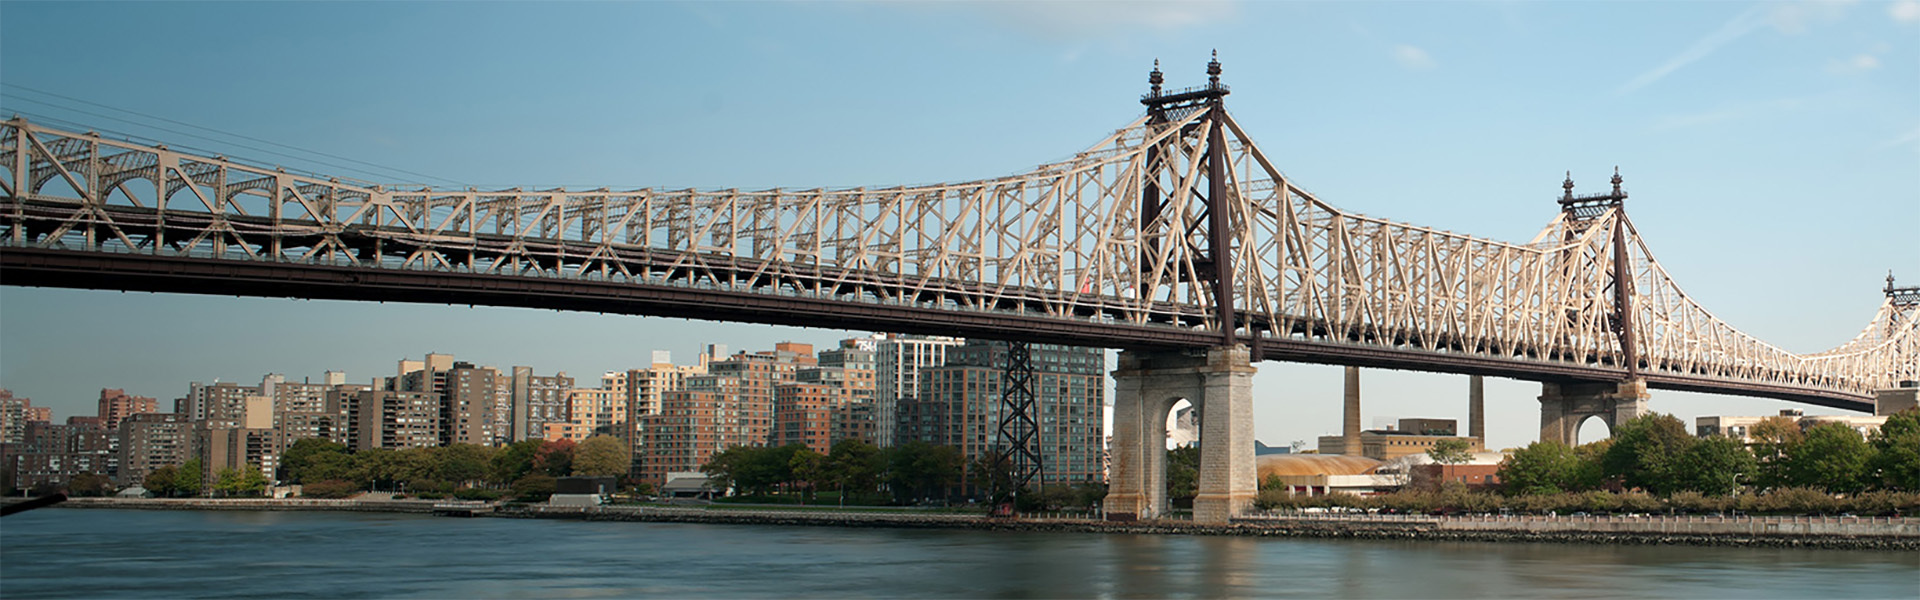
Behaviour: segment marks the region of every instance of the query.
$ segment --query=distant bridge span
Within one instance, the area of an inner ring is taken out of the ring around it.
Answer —
[[[1920,289],[1887,287],[1887,300],[1857,338],[1829,351],[1803,355],[1786,352],[1722,323],[1684,294],[1654,259],[1628,219],[1617,174],[1611,192],[1576,197],[1568,180],[1559,213],[1528,243],[1495,241],[1343,212],[1290,183],[1222,107],[1225,85],[1162,93],[1156,81],[1144,116],[1069,159],[998,179],[909,187],[790,190],[455,190],[349,182],[11,120],[0,127],[0,284],[252,296],[511,306],[1030,341],[1154,351],[1244,344],[1259,359],[1496,376],[1547,382],[1612,382],[1638,379],[1655,388],[1764,397],[1871,412],[1873,392],[1920,376]]]

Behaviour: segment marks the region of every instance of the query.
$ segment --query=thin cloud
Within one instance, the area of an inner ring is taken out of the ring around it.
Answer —
[[[1862,53],[1847,59],[1830,62],[1827,71],[1838,74],[1847,74],[1858,73],[1877,69],[1881,64],[1878,58],[1872,54]]]
[[[1662,79],[1672,73],[1765,26],[1769,22],[1764,7],[1756,6],[1737,15],[1720,28],[1699,40],[1679,54],[1653,69],[1643,73],[1616,90],[1616,95],[1626,95]]]
[[[1413,70],[1430,70],[1438,66],[1433,58],[1423,49],[1408,44],[1400,44],[1395,47],[1393,52],[1394,58],[1402,67]]]
[[[1885,142],[1878,147],[1878,149],[1884,149],[1920,142],[1920,127],[1917,127],[1905,134]]]
[[[1902,0],[1892,4],[1888,10],[1889,16],[1897,22],[1904,23],[1913,23],[1920,22],[1920,0]]]
[[[1830,93],[1816,96],[1783,98],[1766,101],[1725,105],[1703,112],[1679,115],[1669,115],[1658,120],[1651,128],[1656,133],[1732,121],[1748,120],[1775,116],[1818,105],[1829,104],[1839,97]]]
[[[979,11],[998,22],[1043,38],[1081,39],[1114,35],[1118,29],[1144,29],[1160,31],[1173,31],[1230,20],[1238,13],[1238,3],[1230,0],[1207,0],[1184,2],[1158,0],[1134,2],[1079,2],[1071,1],[958,3],[950,6]]]

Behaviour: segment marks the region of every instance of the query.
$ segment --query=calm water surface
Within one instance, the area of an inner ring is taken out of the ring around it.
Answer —
[[[7,517],[0,525],[0,598],[230,597],[235,598],[615,598],[920,597],[945,598],[1126,598],[1297,597],[1310,598],[1920,598],[1920,555],[1900,552],[1362,541],[590,522],[311,512],[223,512],[44,509]]]

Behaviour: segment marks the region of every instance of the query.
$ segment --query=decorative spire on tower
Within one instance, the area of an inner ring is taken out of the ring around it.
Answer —
[[[1150,74],[1149,79],[1151,87],[1150,95],[1158,97],[1161,93],[1164,78],[1159,63],[1158,59],[1154,59],[1154,67]]]
[[[1562,185],[1564,192],[1563,198],[1567,200],[1571,200],[1573,196],[1574,183],[1571,177],[1569,170],[1566,175],[1566,178]]]
[[[1614,173],[1610,181],[1611,181],[1614,195],[1619,196],[1622,192],[1621,186],[1623,182],[1623,179],[1619,172],[1619,168],[1617,165],[1614,169]]]
[[[1208,63],[1207,72],[1209,76],[1209,88],[1217,88],[1219,85],[1219,77],[1221,73],[1221,66],[1217,59],[1217,48],[1212,53],[1212,60]]]

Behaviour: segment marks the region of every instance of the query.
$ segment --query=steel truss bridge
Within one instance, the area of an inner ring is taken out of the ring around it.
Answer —
[[[16,117],[0,127],[0,284],[210,294],[513,306],[1158,350],[1244,344],[1260,359],[1511,377],[1539,381],[1643,381],[1655,388],[1767,397],[1854,410],[1872,411],[1872,392],[1920,378],[1920,288],[1894,288],[1857,338],[1828,351],[1796,355],[1737,330],[1688,297],[1656,260],[1628,218],[1618,176],[1611,191],[1578,197],[1569,178],[1557,215],[1529,242],[1498,241],[1344,212],[1290,182],[1224,108],[1225,85],[1163,92],[1156,67],[1147,114],[1068,159],[1008,177],[936,185],[835,189],[480,190],[365,184],[38,125]]]

